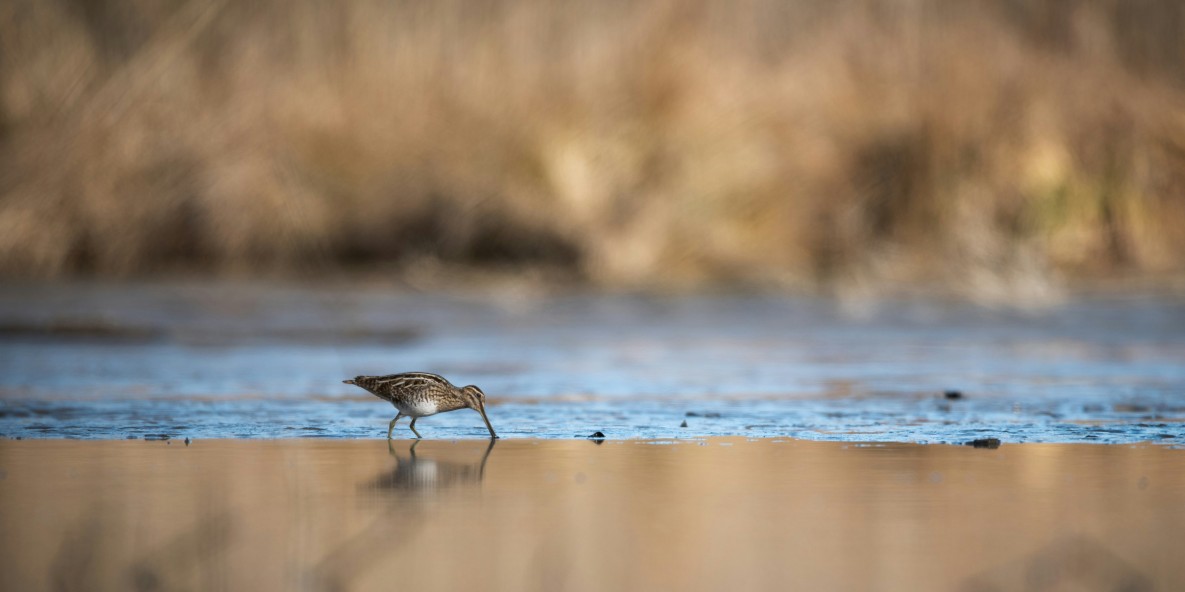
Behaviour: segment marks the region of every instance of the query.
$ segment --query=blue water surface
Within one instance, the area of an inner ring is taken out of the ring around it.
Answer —
[[[384,437],[393,408],[340,380],[357,375],[417,370],[441,373],[458,385],[477,384],[489,395],[491,419],[503,437],[570,438],[601,431],[611,438],[672,438],[735,435],[829,440],[958,443],[991,436],[1006,442],[1185,443],[1185,304],[1167,296],[1082,296],[1042,312],[995,309],[932,300],[881,302],[854,315],[823,298],[739,295],[657,296],[568,293],[425,293],[383,286],[216,283],[113,283],[77,282],[0,286],[0,436],[12,438]],[[461,411],[419,420],[416,427],[429,438],[483,438],[487,433],[476,412]]]

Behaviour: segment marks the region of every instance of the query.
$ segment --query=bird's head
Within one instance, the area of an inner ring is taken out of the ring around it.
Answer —
[[[484,411],[485,402],[486,398],[484,392],[478,387],[474,385],[468,385],[461,389],[462,396],[469,408],[480,411]]]
[[[466,406],[479,412],[486,424],[492,439],[498,438],[486,414],[485,407],[486,398],[484,392],[475,385],[469,385],[462,388],[460,392],[466,404]]]

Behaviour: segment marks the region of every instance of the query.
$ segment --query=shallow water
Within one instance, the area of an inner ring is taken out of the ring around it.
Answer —
[[[340,380],[349,376],[414,370],[439,372],[459,384],[478,384],[490,395],[490,418],[503,437],[568,438],[600,430],[611,438],[676,438],[731,435],[829,440],[957,443],[989,436],[1008,442],[1154,442],[1185,446],[1185,304],[1166,297],[1089,297],[1037,314],[939,302],[885,302],[854,316],[821,299],[739,296],[656,297],[577,294],[537,296],[511,291],[467,295],[422,293],[340,284],[301,286],[252,283],[72,283],[0,286],[0,434],[11,438],[242,437],[383,437],[393,409]],[[472,438],[487,433],[476,413],[462,411],[420,420],[416,426],[429,438]],[[959,390],[960,399],[944,399],[945,390]]]
[[[377,440],[197,440],[187,446],[180,442],[0,441],[0,590],[722,590],[1185,590],[1180,538],[1185,526],[1185,451],[1159,446],[1008,445],[992,451],[956,446],[730,439],[592,442],[567,440],[435,441],[385,443]]]

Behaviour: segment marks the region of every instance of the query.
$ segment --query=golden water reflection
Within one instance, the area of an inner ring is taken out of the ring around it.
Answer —
[[[1150,446],[1010,445],[993,450],[946,446],[864,446],[822,442],[717,439],[674,443],[506,440],[501,442],[253,441],[142,442],[0,441],[0,588],[7,590],[378,590],[397,589],[612,590],[827,589],[938,590],[1185,589],[1185,503],[1185,451]]]

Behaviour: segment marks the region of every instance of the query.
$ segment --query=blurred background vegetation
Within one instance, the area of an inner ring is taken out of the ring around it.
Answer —
[[[373,1],[8,0],[0,5],[0,277],[139,276],[158,273],[311,274],[366,268],[398,276],[420,266],[446,270],[536,270],[612,288],[725,286],[762,289],[876,291],[880,286],[939,285],[982,299],[1040,298],[1072,280],[1175,276],[1185,269],[1185,4],[1177,0],[807,0]]]

